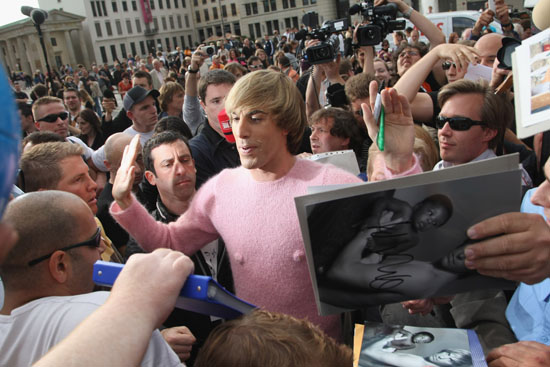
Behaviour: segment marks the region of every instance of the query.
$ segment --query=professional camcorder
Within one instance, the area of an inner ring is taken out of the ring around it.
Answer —
[[[298,40],[303,40],[307,37],[320,40],[320,44],[310,47],[306,51],[306,57],[308,62],[313,65],[326,63],[334,60],[337,54],[339,46],[338,36],[332,34],[347,29],[348,25],[348,21],[346,18],[332,21],[327,21],[318,29],[318,14],[313,12],[308,12],[302,19],[302,23],[313,29],[310,33],[302,29],[296,34],[295,39]]]
[[[373,46],[381,43],[388,33],[391,33],[396,30],[401,30],[405,29],[406,22],[403,20],[396,20],[398,9],[397,5],[393,3],[374,7],[374,0],[369,0],[367,1],[353,5],[349,10],[349,14],[352,15],[359,13],[363,16],[363,19],[369,21],[370,24],[360,26],[357,30],[357,34],[358,46]]]

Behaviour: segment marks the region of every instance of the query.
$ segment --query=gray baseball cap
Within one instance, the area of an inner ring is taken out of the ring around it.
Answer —
[[[148,91],[144,88],[140,86],[135,86],[126,93],[123,100],[123,106],[125,111],[128,112],[135,104],[143,101],[147,96],[152,95],[155,99],[161,94],[157,90],[153,89]]]

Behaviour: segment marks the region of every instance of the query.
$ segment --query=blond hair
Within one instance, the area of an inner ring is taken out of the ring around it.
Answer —
[[[62,105],[64,105],[64,103],[62,99],[55,97],[49,96],[45,96],[40,98],[33,103],[32,110],[33,116],[35,120],[39,117],[36,114],[37,109],[42,106],[50,104],[58,103]]]
[[[25,192],[37,191],[40,189],[55,189],[62,177],[62,170],[59,162],[64,159],[69,157],[76,156],[80,157],[83,153],[83,149],[79,145],[67,142],[50,142],[36,145],[22,155],[20,162],[20,166],[24,176],[25,184]]]
[[[234,113],[238,113],[243,110],[252,110],[259,109],[271,115],[279,128],[288,132],[287,139],[287,149],[293,154],[298,152],[307,123],[307,119],[305,111],[305,105],[300,93],[293,81],[289,79],[286,75],[268,70],[260,70],[253,73],[248,74],[239,79],[226,98],[225,107],[228,114]]]

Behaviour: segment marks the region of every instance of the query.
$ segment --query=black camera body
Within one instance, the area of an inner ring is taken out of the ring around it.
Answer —
[[[374,7],[374,0],[369,0],[369,1],[353,5],[349,10],[349,14],[352,15],[360,12],[364,19],[370,22],[370,24],[360,26],[357,30],[357,38],[359,46],[373,46],[379,44],[390,33],[396,30],[401,30],[405,29],[406,23],[404,20],[396,21],[398,9],[396,3],[390,3],[385,5]]]
[[[338,37],[331,34],[347,29],[348,21],[347,19],[338,19],[340,20],[326,21],[323,26],[308,33],[304,29],[298,32],[295,37],[296,40],[302,40],[308,37],[312,39],[317,39],[321,41],[318,45],[310,47],[306,50],[306,57],[308,62],[313,65],[325,63],[332,61],[336,58],[339,46]],[[316,22],[307,21],[304,24]],[[313,16],[317,16],[314,12]],[[305,18],[309,13],[304,16]]]
[[[306,51],[306,56],[309,63],[313,65],[325,63],[333,61],[336,56],[336,49],[338,45],[334,45],[334,40],[330,36],[331,33],[323,29],[317,29],[308,34],[312,38],[321,40],[320,44],[310,47]]]

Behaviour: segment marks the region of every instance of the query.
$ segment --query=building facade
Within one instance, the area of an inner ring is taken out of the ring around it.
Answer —
[[[82,24],[84,17],[58,10],[50,11],[48,17],[41,26],[45,48],[50,67],[57,70],[62,64],[90,63],[90,58],[87,48],[81,46],[86,44]],[[46,73],[46,61],[37,31],[32,19],[28,18],[0,27],[0,59],[7,72],[22,71],[31,75],[37,70]]]
[[[222,37],[227,33],[246,36],[256,39],[278,30],[282,33],[286,28],[300,27],[302,16],[311,10],[319,13],[320,21],[345,17],[349,4],[349,0],[270,0],[259,1],[237,0],[48,0],[39,0],[40,8],[45,10],[60,9],[85,17],[82,27],[92,60],[98,63],[109,63],[126,58],[129,54],[142,56],[159,50],[166,51],[187,47],[194,48],[202,41],[209,38]]]
[[[45,25],[47,32],[52,32],[55,23],[55,32],[66,32],[53,37],[57,45],[52,44],[52,36],[46,37],[46,47],[51,55],[50,65],[56,66],[59,60],[73,64],[80,63],[89,66],[92,62],[113,64],[117,60],[121,61],[131,55],[145,55],[159,51],[171,51],[177,47],[194,49],[200,42],[223,37],[227,33],[249,37],[254,40],[273,33],[277,29],[281,34],[288,28],[300,28],[304,14],[313,11],[318,13],[320,22],[348,17],[348,8],[356,0],[146,0],[39,0],[40,8],[50,11],[50,16]],[[7,32],[0,43],[4,63],[13,67],[19,63],[22,70],[45,69],[44,64],[30,42],[35,32],[29,19],[22,23],[16,22],[0,28],[0,32]],[[479,0],[408,0],[409,4],[423,13],[427,13],[429,5],[436,12],[479,8]],[[522,0],[508,0],[508,4],[522,11]],[[15,30],[24,27],[23,37]],[[59,23],[61,13],[67,25]],[[57,21],[51,20],[56,13]]]

